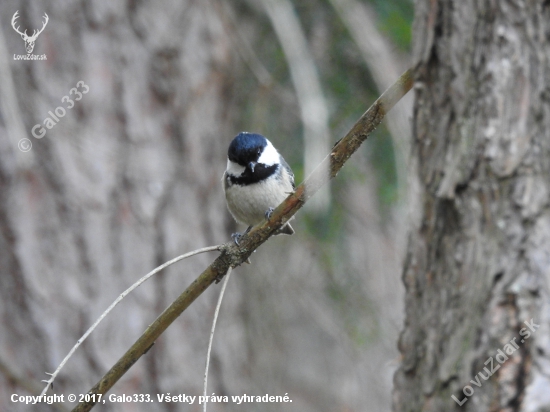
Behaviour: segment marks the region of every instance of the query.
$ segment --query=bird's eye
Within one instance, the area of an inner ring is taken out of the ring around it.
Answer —
[[[260,156],[261,154],[262,149],[261,151],[260,147],[257,151],[257,155]]]

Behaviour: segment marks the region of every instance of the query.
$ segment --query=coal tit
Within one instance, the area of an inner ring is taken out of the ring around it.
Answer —
[[[240,132],[232,141],[229,146],[228,153],[227,168],[223,176],[223,184],[227,205],[231,214],[237,222],[248,225],[246,233],[255,225],[261,222],[264,218],[268,218],[271,213],[294,189],[294,175],[290,167],[267,138],[259,134]],[[290,224],[287,223],[275,233],[292,235],[294,231]],[[232,235],[237,244],[241,235],[237,233]]]

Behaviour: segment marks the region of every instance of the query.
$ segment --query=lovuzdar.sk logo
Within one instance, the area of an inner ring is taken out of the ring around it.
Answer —
[[[38,55],[32,54],[35,44],[37,37],[42,33],[46,26],[49,20],[48,14],[44,13],[43,19],[44,19],[42,27],[40,30],[33,30],[33,34],[31,36],[27,35],[27,30],[21,32],[18,24],[16,28],[16,21],[19,17],[18,10],[13,15],[11,23],[14,30],[21,36],[25,43],[25,47],[28,55],[18,55],[14,54],[14,60],[46,60],[46,54]]]

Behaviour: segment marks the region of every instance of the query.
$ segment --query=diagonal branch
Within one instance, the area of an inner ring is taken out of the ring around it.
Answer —
[[[221,254],[146,330],[131,347],[88,393],[93,394],[105,394],[129,369],[136,361],[152,347],[155,341],[184,310],[213,283],[223,278],[229,269],[240,265],[260,246],[297,212],[318,190],[337,174],[345,163],[381,122],[387,112],[411,89],[413,81],[412,69],[409,69],[367,110],[347,134],[335,144],[330,154],[323,160],[306,180],[275,209],[270,219],[255,227],[239,240],[239,247],[231,242],[221,246]],[[74,408],[73,412],[89,411],[96,403],[91,401],[81,403]]]
[[[55,379],[64,366],[78,348],[95,329],[101,322],[114,308],[120,302],[130,293],[154,275],[164,269],[179,261],[198,254],[216,250],[220,250],[220,246],[210,246],[193,251],[177,257],[159,266],[144,276],[123,292],[114,301],[103,313],[76,343],[57,368],[53,373],[45,373],[50,376],[50,378],[41,382],[46,382],[46,387],[42,390],[41,395],[45,395],[50,386],[52,386]]]

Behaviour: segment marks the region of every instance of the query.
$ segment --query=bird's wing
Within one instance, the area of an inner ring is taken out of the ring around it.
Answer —
[[[282,156],[280,156],[280,162],[284,168],[285,168],[288,173],[289,174],[292,185],[292,188],[295,189],[294,173],[293,172],[291,168]]]

